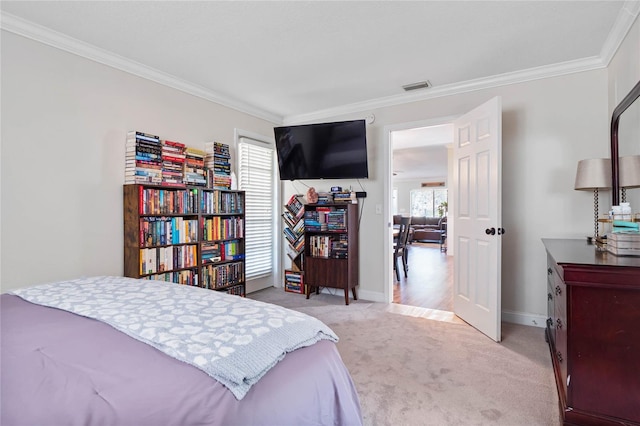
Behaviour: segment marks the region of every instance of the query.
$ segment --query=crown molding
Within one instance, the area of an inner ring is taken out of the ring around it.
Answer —
[[[539,67],[472,80],[455,84],[433,87],[416,93],[402,94],[321,110],[306,114],[285,116],[283,121],[286,125],[318,120],[343,115],[366,112],[380,108],[404,104],[501,86],[598,69],[607,67],[640,13],[640,0],[626,0],[598,56]]]
[[[437,86],[415,93],[395,95],[318,111],[312,113],[287,116],[283,119],[285,124],[293,124],[366,111],[403,104],[459,94],[485,89],[530,81],[597,69],[606,67],[605,63],[597,56],[588,58],[518,71],[447,85]]]
[[[640,1],[636,0],[626,0],[618,15],[615,23],[601,50],[600,56],[607,67],[608,66],[637,18],[640,11]]]
[[[157,70],[95,46],[20,18],[14,15],[3,12],[1,18],[1,29],[42,43],[85,58],[184,92],[227,107],[273,123],[280,123],[284,120],[282,116],[255,107],[223,95],[168,74]]]
[[[293,124],[318,120],[337,116],[367,112],[376,109],[502,86],[603,68],[608,65],[640,12],[640,0],[626,0],[604,45],[599,56],[497,75],[454,84],[433,87],[416,93],[400,94],[297,115],[283,116],[264,110],[220,94],[97,47],[7,13],[2,13],[0,24],[2,29],[16,34],[146,79],[268,121],[279,124]]]

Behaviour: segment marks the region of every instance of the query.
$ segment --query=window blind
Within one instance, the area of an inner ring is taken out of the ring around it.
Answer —
[[[275,231],[274,218],[274,149],[270,144],[242,137],[238,145],[239,168],[238,185],[239,189],[245,191],[245,254],[246,258],[245,271],[247,279],[256,278],[273,273],[274,255],[274,235]]]

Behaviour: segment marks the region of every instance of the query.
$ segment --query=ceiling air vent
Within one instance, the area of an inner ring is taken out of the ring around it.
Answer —
[[[409,84],[402,86],[402,87],[405,91],[409,91],[431,87],[431,83],[427,80],[427,81],[418,82]]]

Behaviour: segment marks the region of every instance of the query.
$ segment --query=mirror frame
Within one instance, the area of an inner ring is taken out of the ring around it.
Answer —
[[[619,205],[620,196],[619,175],[619,161],[618,138],[618,129],[620,116],[634,101],[640,97],[640,80],[618,105],[614,110],[612,115],[611,130],[611,155],[612,177],[612,205]]]

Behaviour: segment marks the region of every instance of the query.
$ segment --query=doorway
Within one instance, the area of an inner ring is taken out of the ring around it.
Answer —
[[[448,197],[452,172],[451,161],[451,149],[453,141],[453,120],[449,118],[405,124],[389,130],[389,138],[391,163],[389,179],[392,197],[389,201],[391,217],[395,215],[425,218],[429,223],[419,232],[413,233],[407,246],[408,268],[406,279],[402,268],[402,262],[398,259],[400,281],[396,281],[396,275],[392,273],[391,284],[391,302],[414,307],[443,311],[453,311],[453,258],[454,248],[447,244],[446,239],[439,241],[433,237],[434,233],[428,231],[433,221],[439,230],[448,226],[439,224],[440,219],[448,213],[442,204],[442,196]]]

